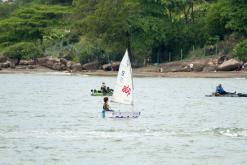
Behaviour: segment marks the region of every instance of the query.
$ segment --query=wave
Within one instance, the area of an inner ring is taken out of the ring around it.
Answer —
[[[10,131],[4,130],[0,130],[0,137],[6,139],[10,138],[11,139],[22,139],[33,138],[56,139],[76,139],[81,140],[91,138],[116,138],[120,139],[126,137],[151,137],[162,138],[166,136],[188,137],[192,136],[203,135],[207,136],[209,135],[218,136],[222,136],[234,138],[247,138],[247,129],[241,128],[214,128],[201,131],[195,132],[181,130],[163,129],[154,129],[148,128],[144,129],[115,129],[109,128],[111,129],[106,129],[84,130],[75,130],[65,129],[43,130],[32,130],[20,131],[8,130]]]
[[[247,137],[247,129],[241,128],[215,128],[213,129],[209,129],[203,132],[219,136],[235,137]]]
[[[91,133],[95,134],[104,135],[112,136],[111,135],[130,136],[153,136],[157,137],[172,136],[190,136],[191,134],[190,132],[186,132],[182,130],[163,129],[142,128],[144,129],[97,129],[91,132]]]
[[[183,131],[176,130],[156,129],[100,129],[84,131],[64,129],[60,130],[61,129],[57,129],[53,130],[36,130],[16,131],[10,130],[8,131],[4,130],[0,131],[0,137],[4,138],[17,139],[37,138],[52,139],[81,139],[87,138],[85,139],[92,138],[116,138],[120,139],[126,137],[140,137],[144,136],[153,137],[176,136],[189,136],[190,133],[186,133]]]

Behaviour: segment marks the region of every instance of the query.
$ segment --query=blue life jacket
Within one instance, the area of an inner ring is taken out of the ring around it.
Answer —
[[[216,93],[223,94],[226,92],[224,90],[223,87],[221,87],[217,86],[216,91]]]

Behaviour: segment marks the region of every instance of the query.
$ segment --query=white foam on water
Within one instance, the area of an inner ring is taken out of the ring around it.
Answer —
[[[214,135],[220,136],[235,137],[240,137],[247,138],[247,129],[241,128],[215,128],[211,129],[208,129],[202,132],[208,133]]]

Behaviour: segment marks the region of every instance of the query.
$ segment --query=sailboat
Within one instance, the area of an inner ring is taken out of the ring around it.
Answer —
[[[105,111],[103,112],[105,117],[116,118],[137,118],[140,116],[140,112],[134,112],[133,110],[134,106],[133,93],[133,81],[131,64],[128,53],[127,49],[125,53],[125,54],[120,64],[119,70],[118,73],[117,80],[111,101],[116,103],[123,104],[131,105],[132,107],[131,106],[132,111],[121,112],[119,111],[113,110],[115,111]]]

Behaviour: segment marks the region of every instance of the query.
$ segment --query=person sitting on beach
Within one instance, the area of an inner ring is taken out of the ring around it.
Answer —
[[[223,89],[223,88],[221,84],[219,84],[216,88],[216,94],[222,95],[227,94],[229,93],[227,92]]]
[[[104,100],[103,109],[105,111],[114,111],[112,110],[111,110],[109,104],[108,103],[108,99],[109,101],[108,97],[104,97],[103,102]]]

